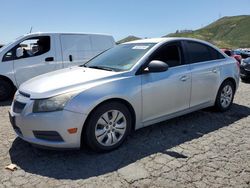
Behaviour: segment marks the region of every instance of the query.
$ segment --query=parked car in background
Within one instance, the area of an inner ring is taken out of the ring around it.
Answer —
[[[238,49],[234,50],[235,54],[240,55],[241,55],[242,59],[246,59],[246,58],[250,57],[250,50],[248,49]]]
[[[233,101],[234,95],[238,87],[239,79],[239,68],[236,60],[223,54],[219,49],[208,43],[200,40],[180,38],[160,38],[158,39],[148,39],[135,41],[119,45],[101,54],[82,66],[65,69],[42,75],[32,79],[22,84],[16,93],[10,111],[10,119],[17,135],[24,140],[31,143],[44,146],[62,148],[79,148],[83,142],[95,151],[106,151],[115,149],[122,143],[131,131],[165,120],[211,106],[221,111],[225,111],[229,109]]]
[[[0,48],[4,47],[2,46],[5,46],[0,44]]]
[[[224,53],[231,57],[235,58],[240,64],[242,59],[241,55],[239,55],[232,50],[226,49],[221,49]]]
[[[8,98],[13,94],[14,90],[20,86],[25,81],[36,76],[60,69],[82,64],[82,63],[86,62],[95,56],[108,49],[114,47],[115,42],[112,36],[97,34],[62,33],[33,33],[31,34],[25,35],[19,38],[15,41],[5,46],[0,49],[0,100],[4,100]]]
[[[250,80],[250,58],[245,58],[247,59],[243,59],[240,66],[240,76],[242,80],[242,81],[246,81],[249,82]]]

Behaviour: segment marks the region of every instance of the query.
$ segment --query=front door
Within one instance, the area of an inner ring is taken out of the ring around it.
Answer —
[[[189,65],[184,64],[184,60],[180,43],[171,43],[159,48],[155,53],[151,56],[149,61],[154,60],[159,60],[165,62],[169,65],[169,69],[164,72],[142,74],[142,100],[143,104],[142,108],[143,114],[143,124],[149,124],[160,118],[164,118],[164,116],[173,114],[189,108],[190,95],[191,83],[191,73],[190,75]]]
[[[14,62],[14,69],[16,81],[18,86],[24,82],[34,77],[48,72],[53,71],[59,68],[55,58],[55,49],[54,43],[50,40],[53,40],[48,36],[40,36],[36,37],[33,37],[25,40],[15,47],[16,49],[20,47],[23,51],[23,52],[22,56],[18,57],[16,55]]]

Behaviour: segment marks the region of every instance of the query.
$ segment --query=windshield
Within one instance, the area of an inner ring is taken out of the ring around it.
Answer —
[[[156,43],[131,43],[129,44],[122,44],[110,49],[99,55],[94,58],[85,64],[83,66],[87,67],[114,71],[125,71],[131,69],[143,55],[151,49],[155,44]]]

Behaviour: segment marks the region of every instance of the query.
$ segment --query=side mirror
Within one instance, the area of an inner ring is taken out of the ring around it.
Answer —
[[[168,64],[162,61],[156,60],[154,60],[150,62],[147,67],[148,68],[148,72],[162,72],[167,71],[169,67]]]
[[[20,47],[16,49],[16,57],[19,58],[23,56],[23,49]]]

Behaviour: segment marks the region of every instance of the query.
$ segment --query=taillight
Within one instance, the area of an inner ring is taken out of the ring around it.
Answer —
[[[240,70],[240,62],[238,61],[236,61],[237,66]]]
[[[236,63],[238,68],[238,72],[240,72],[240,64],[237,60]]]
[[[238,67],[239,69],[240,67],[240,62],[238,61],[236,61],[236,63]]]

